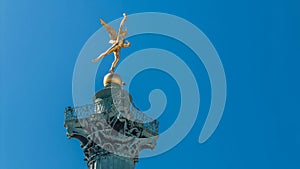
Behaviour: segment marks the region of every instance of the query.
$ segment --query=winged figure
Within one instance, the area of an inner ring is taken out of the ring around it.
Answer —
[[[110,73],[114,73],[114,69],[119,61],[120,57],[120,52],[121,48],[126,48],[130,46],[132,44],[126,40],[123,39],[127,36],[127,29],[123,30],[123,26],[127,18],[127,16],[124,12],[123,16],[124,16],[120,24],[119,31],[118,33],[116,30],[106,23],[101,19],[100,20],[101,24],[105,27],[106,31],[109,33],[110,39],[109,43],[113,44],[112,45],[110,48],[103,53],[99,55],[96,59],[93,60],[93,62],[96,62],[100,60],[106,56],[112,53],[114,53],[114,56],[115,58],[112,64],[110,69]]]

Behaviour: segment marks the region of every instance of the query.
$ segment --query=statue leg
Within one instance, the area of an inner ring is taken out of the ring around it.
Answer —
[[[103,53],[96,58],[97,59],[92,60],[92,62],[96,62],[100,60],[109,54],[110,53],[105,52]]]
[[[106,51],[98,56],[96,59],[95,59],[91,61],[96,62],[100,60],[111,53],[116,50],[117,46],[118,45],[114,45],[111,47]]]
[[[115,59],[111,66],[110,73],[114,73],[114,69],[119,61],[120,57],[120,51],[119,50],[115,52],[114,53]]]

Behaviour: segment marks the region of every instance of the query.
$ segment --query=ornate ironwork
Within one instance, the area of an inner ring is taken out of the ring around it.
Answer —
[[[71,121],[92,117],[93,114],[105,114],[109,112],[118,112],[118,108],[115,107],[123,107],[119,105],[111,105],[111,109],[105,109],[104,107],[105,103],[106,103],[110,102],[111,98],[106,98],[108,99],[102,99],[96,100],[98,101],[93,104],[89,104],[72,108],[73,107],[67,107],[65,110],[65,120],[66,122]],[[158,133],[158,124],[159,124],[157,120],[154,120],[147,116],[132,105],[131,105],[129,110],[132,116],[126,118],[126,119],[140,123],[144,123],[143,124],[145,128],[153,133]],[[124,113],[119,113],[119,119],[120,117],[121,116],[125,116]],[[117,100],[116,103],[118,102]]]
[[[70,138],[76,138],[80,140],[85,156],[85,158],[88,162],[89,168],[93,167],[95,163],[104,164],[100,162],[104,158],[114,156],[114,158],[124,158],[119,160],[123,161],[122,167],[127,165],[130,169],[134,168],[134,165],[137,161],[139,152],[144,149],[154,149],[158,135],[158,121],[152,119],[141,112],[133,105],[131,96],[119,86],[109,85],[105,87],[105,89],[101,90],[95,94],[94,103],[72,108],[68,106],[65,110],[65,126],[67,130],[67,136]]]

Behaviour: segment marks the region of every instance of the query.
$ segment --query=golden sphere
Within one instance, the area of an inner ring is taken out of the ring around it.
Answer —
[[[106,86],[111,83],[114,83],[119,85],[122,86],[122,80],[120,76],[120,75],[113,73],[107,73],[109,74],[105,75],[103,82],[103,85]]]

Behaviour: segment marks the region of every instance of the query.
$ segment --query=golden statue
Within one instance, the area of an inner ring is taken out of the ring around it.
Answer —
[[[116,30],[106,23],[101,19],[100,20],[101,24],[105,27],[106,30],[109,34],[111,41],[110,39],[109,43],[113,44],[108,50],[101,54],[95,59],[94,58],[93,62],[96,62],[113,52],[115,57],[110,69],[110,73],[114,73],[114,69],[119,61],[120,57],[120,52],[121,48],[126,48],[130,46],[131,45],[130,42],[124,40],[124,39],[127,35],[127,29],[123,30],[123,26],[127,18],[126,14],[124,13],[123,15],[124,17],[120,24],[119,32],[116,31]]]

